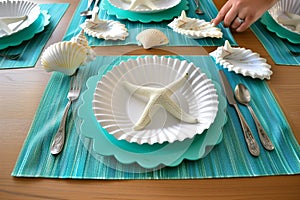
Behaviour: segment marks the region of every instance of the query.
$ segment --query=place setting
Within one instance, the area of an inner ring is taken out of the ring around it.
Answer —
[[[264,59],[251,50],[239,47],[232,47],[228,41],[209,56],[185,56],[181,55],[167,56],[96,56],[89,44],[83,30],[69,41],[62,41],[51,45],[41,54],[41,64],[44,69],[52,74],[38,108],[30,130],[11,176],[24,177],[70,178],[83,179],[179,179],[202,178],[242,177],[277,175],[299,173],[300,169],[297,159],[299,147],[279,105],[274,97],[265,80],[271,79],[272,71]],[[256,65],[260,63],[259,70],[251,71],[249,65]],[[235,59],[239,55],[244,55],[245,60]]]
[[[300,18],[300,3],[296,0],[290,1],[279,1],[262,16],[261,19],[251,26],[252,30],[256,35],[270,55],[276,64],[289,65],[293,65],[298,66],[300,63],[300,24],[299,26]]]
[[[106,0],[104,1],[98,1],[96,6],[93,3],[89,6],[86,1],[81,1],[78,6],[63,40],[69,40],[76,35],[83,29],[85,30],[90,46],[97,46],[128,45],[134,45],[139,44],[135,37],[143,31],[149,29],[156,29],[163,32],[168,37],[170,42],[166,46],[182,46],[186,45],[195,46],[218,46],[224,43],[226,39],[233,45],[237,45],[229,30],[221,25],[217,28],[222,32],[222,36],[208,36],[194,37],[195,42],[190,43],[189,36],[180,33],[168,26],[173,20],[182,18],[182,11],[185,11],[186,19],[191,19],[198,23],[202,24],[203,29],[212,26],[210,22],[213,17],[217,15],[217,10],[211,0],[202,5],[204,12],[203,16],[195,13],[196,4],[192,1],[187,0],[181,1],[161,1],[158,5],[153,8],[142,5],[135,5],[139,9],[133,8],[129,9],[130,1],[112,1]],[[94,15],[85,16],[79,14],[89,9],[92,10],[96,7]],[[116,37],[105,37],[102,35],[109,35],[109,32],[115,32],[120,31],[120,36]]]
[[[0,2],[0,7],[1,11],[0,18],[0,57],[1,69],[20,68],[24,68],[33,67],[36,63],[43,48],[61,18],[68,7],[68,4],[39,4],[29,1],[16,0],[18,1],[5,0]],[[62,12],[54,15],[55,9],[58,9]]]

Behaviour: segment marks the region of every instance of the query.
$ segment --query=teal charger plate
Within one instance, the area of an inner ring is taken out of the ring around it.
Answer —
[[[81,105],[79,105],[78,114],[79,118],[81,118],[80,130],[80,134],[85,137],[93,139],[93,151],[103,156],[114,156],[120,163],[127,164],[138,163],[141,167],[150,169],[151,168],[155,168],[161,166],[171,166],[171,167],[179,165],[184,159],[191,160],[197,160],[206,156],[214,146],[220,143],[223,137],[222,129],[227,120],[226,113],[225,111],[227,106],[226,101],[222,93],[219,85],[214,82],[219,98],[218,112],[214,122],[209,129],[191,139],[187,139],[181,142],[167,143],[150,145],[148,144],[144,144],[140,145],[135,143],[130,143],[124,140],[118,140],[113,136],[108,133],[105,129],[101,127],[93,113],[92,104],[93,96],[97,83],[104,74],[99,74],[89,78],[86,84],[87,88],[83,93],[81,99]],[[105,71],[109,70],[110,66]]]
[[[288,30],[283,27],[276,22],[267,11],[261,18],[261,22],[266,26],[269,31],[274,32],[277,36],[281,38],[286,39],[292,43],[296,44],[300,44],[300,35],[291,31]]]
[[[184,10],[188,10],[189,6],[188,5],[188,0],[182,0],[179,4],[172,8],[160,12],[154,13],[138,13],[120,9],[115,7],[108,2],[108,0],[103,0],[102,5],[103,9],[105,9],[109,15],[114,15],[119,19],[126,19],[132,21],[139,21],[145,23],[155,22],[159,22],[165,20],[169,20],[180,15],[183,9]]]

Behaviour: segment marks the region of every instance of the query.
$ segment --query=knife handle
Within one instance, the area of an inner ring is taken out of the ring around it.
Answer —
[[[235,104],[233,104],[235,109],[236,109],[243,131],[245,140],[246,141],[249,152],[254,156],[259,156],[260,152],[260,150],[258,144],[255,139],[247,123],[239,109],[237,105]]]

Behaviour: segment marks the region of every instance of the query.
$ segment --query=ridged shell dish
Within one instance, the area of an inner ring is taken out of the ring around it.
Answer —
[[[145,144],[143,143],[151,144],[169,142],[182,141],[188,138],[191,138],[209,128],[214,121],[218,110],[218,96],[214,85],[211,80],[207,78],[206,74],[201,72],[193,63],[167,57],[149,56],[147,57],[141,57],[124,61],[110,71],[101,78],[97,84],[94,94],[93,103],[93,110],[96,118],[100,125],[118,140],[125,140],[130,143]],[[125,81],[139,86],[154,87],[159,88],[164,87],[181,77],[187,73],[189,74],[188,80],[185,81],[183,85],[174,92],[171,97],[178,105],[184,111],[198,120],[198,123],[188,123],[177,119],[164,109],[158,106],[152,109],[156,111],[151,118],[151,122],[143,129],[138,131],[134,130],[134,126],[141,116],[144,110],[148,108],[147,98],[138,98],[132,93],[128,91],[124,85]]]
[[[223,36],[221,29],[216,27],[211,23],[201,19],[187,17],[185,11],[182,11],[181,15],[177,18],[176,18],[170,23],[167,25],[171,28],[176,32],[189,37],[192,38],[196,39],[208,37],[215,38],[222,38]]]
[[[38,17],[40,14],[40,9],[39,5],[35,3],[30,1],[20,0],[3,0],[5,1],[0,1],[0,20],[5,18],[20,17],[27,16],[26,20],[21,24],[20,22],[7,24],[10,29],[16,29],[8,33],[5,31],[0,29],[0,38],[3,37],[10,35],[26,28],[32,24]]]
[[[49,72],[56,71],[61,72],[69,76],[73,75],[77,69],[81,66],[86,64],[91,61],[95,59],[95,54],[93,50],[88,46],[83,32],[81,31],[78,35],[74,37],[69,41],[64,41],[53,44],[46,49],[43,53],[41,57],[41,63],[45,70]]]
[[[132,12],[145,13],[154,13],[163,11],[171,8],[174,7],[180,3],[180,0],[171,0],[173,1],[167,0],[108,0],[109,3],[115,7],[120,9],[123,10],[127,10]]]
[[[219,47],[214,51],[209,54],[214,58],[216,63],[218,63],[229,70],[229,71],[233,71],[238,74],[242,74],[244,76],[249,76],[253,78],[258,78],[262,80],[265,79],[269,79],[273,72],[270,70],[272,65],[267,64],[265,59],[260,57],[260,55],[248,49],[237,47],[233,48],[226,39],[224,46]]]
[[[98,18],[98,14],[96,12],[92,17],[91,19],[86,19],[84,23],[80,25],[81,27],[87,35],[101,39],[108,40],[126,40],[124,39],[128,36],[128,32],[127,29],[124,24],[121,24],[120,22],[112,20],[102,20]]]
[[[149,48],[165,45],[169,43],[169,40],[167,36],[161,31],[157,29],[148,29],[141,31],[136,37],[137,42],[138,40],[139,45],[142,45],[144,49],[151,49]]]
[[[281,0],[276,3],[272,8],[270,8],[268,12],[277,23],[287,30],[297,34],[298,34],[300,38],[300,1],[298,0],[288,0],[290,1],[285,0]]]

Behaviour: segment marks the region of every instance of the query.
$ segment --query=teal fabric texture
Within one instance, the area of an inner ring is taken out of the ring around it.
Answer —
[[[242,130],[234,108],[227,104],[227,122],[222,129],[223,137],[220,142],[203,158],[196,160],[184,160],[176,166],[171,167],[163,166],[151,169],[144,169],[135,163],[129,164],[122,164],[114,156],[102,156],[94,152],[94,144],[92,140],[83,136],[80,132],[81,119],[78,115],[78,108],[83,104],[81,97],[72,105],[67,124],[67,136],[66,145],[62,153],[56,156],[51,155],[49,150],[51,141],[58,127],[67,99],[70,77],[57,72],[53,72],[37,110],[30,129],[11,176],[23,177],[65,178],[82,179],[191,179],[237,177],[247,177],[300,174],[300,148],[282,111],[266,82],[259,79],[254,79],[230,72],[216,65],[212,57],[208,56],[170,56],[175,58],[182,59],[192,62],[214,82],[220,84],[218,70],[223,69],[233,89],[237,83],[244,83],[248,88],[253,96],[251,105],[275,146],[275,151],[266,151],[259,142],[261,153],[259,157],[254,157],[249,154],[243,136]],[[100,78],[104,75],[113,67],[126,60],[137,58],[132,56],[98,56],[93,62],[81,67],[78,73],[82,79],[82,94],[86,91],[86,81],[97,74]],[[254,122],[245,106],[239,105],[241,110],[256,138],[259,141]],[[224,95],[223,90],[218,95]]]

